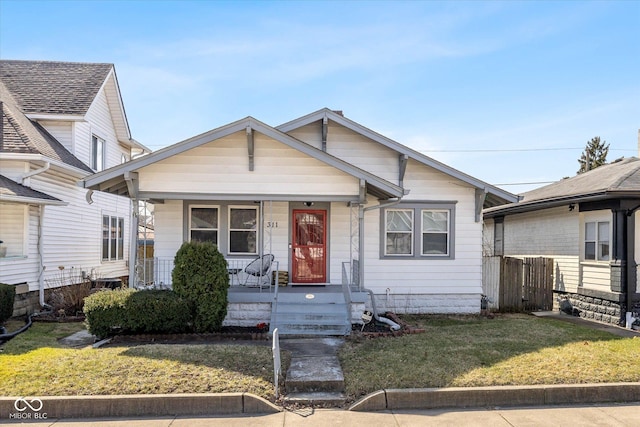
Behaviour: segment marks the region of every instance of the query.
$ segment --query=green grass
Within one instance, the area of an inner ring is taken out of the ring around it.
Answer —
[[[404,336],[396,338],[350,339],[342,349],[339,355],[344,372],[347,394],[354,399],[383,388],[416,388],[466,386],[564,384],[640,381],[640,365],[632,355],[640,355],[640,338],[621,338],[608,333],[551,319],[543,319],[525,315],[505,315],[490,319],[475,317],[403,316],[407,323],[425,329],[425,333]]]
[[[82,324],[35,323],[29,330],[5,344],[0,355],[0,395],[36,395],[40,396],[75,395],[186,393],[249,392],[270,400],[274,399],[273,374],[273,361],[270,346],[246,345],[206,344],[187,345],[183,344],[169,345],[109,346],[97,349],[89,347],[80,349],[62,348],[56,340],[83,328]],[[288,362],[288,356],[283,354],[283,366]]]
[[[609,333],[559,321],[524,315],[501,315],[492,320],[479,317],[403,316],[410,325],[426,329],[426,333],[390,338],[349,338],[339,353],[344,374],[347,395],[351,401],[379,389],[467,386],[596,383],[601,382],[640,382],[640,366],[636,357],[640,352],[640,338],[619,338]],[[75,349],[60,347],[58,339],[84,328],[80,323],[35,323],[29,330],[0,347],[0,395],[16,396],[79,395],[165,393],[250,392],[274,401],[272,358],[270,346],[215,344],[159,344]],[[290,359],[288,354],[283,354],[283,369],[285,373]]]

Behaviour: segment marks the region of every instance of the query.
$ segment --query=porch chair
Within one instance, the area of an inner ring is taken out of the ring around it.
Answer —
[[[273,254],[266,254],[261,257],[259,257],[250,262],[243,270],[245,278],[242,286],[259,287],[269,287],[272,283],[272,265],[275,258]]]

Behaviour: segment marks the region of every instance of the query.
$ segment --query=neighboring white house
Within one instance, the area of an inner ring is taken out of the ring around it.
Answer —
[[[145,149],[131,137],[113,64],[0,60],[0,99],[2,111],[2,139],[0,143],[0,238],[3,242],[0,260],[0,282],[19,285],[19,293],[34,292],[44,303],[44,288],[59,285],[60,268],[80,270],[98,277],[122,277],[128,275],[129,240],[132,212],[129,198],[98,192],[91,194],[78,185],[78,181],[92,174],[130,160],[133,152]]]
[[[515,196],[427,157],[344,117],[340,112],[323,109],[275,128],[248,117],[178,143],[149,155],[84,178],[85,187],[155,202],[155,255],[159,261],[172,259],[183,242],[193,239],[214,241],[232,266],[266,252],[273,254],[279,269],[288,279],[279,293],[297,289],[303,294],[320,286],[348,284],[357,291],[372,290],[379,309],[401,313],[479,313],[482,288],[482,208],[517,200]],[[162,282],[170,282],[170,274],[164,274]]]
[[[557,298],[566,297],[581,312],[580,316],[602,322],[625,325],[627,312],[640,311],[640,301],[637,268],[640,257],[640,212],[640,160],[636,158],[625,158],[524,194],[520,202],[484,210],[485,228],[485,241],[492,255],[501,255],[513,257],[545,257],[554,259],[554,292]]]

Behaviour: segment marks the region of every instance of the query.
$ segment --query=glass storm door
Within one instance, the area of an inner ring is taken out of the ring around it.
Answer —
[[[292,255],[292,283],[326,283],[326,210],[293,210]]]

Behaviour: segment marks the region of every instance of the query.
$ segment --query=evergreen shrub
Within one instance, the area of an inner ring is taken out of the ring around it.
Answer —
[[[190,331],[192,324],[191,309],[187,301],[180,297],[174,291],[159,290],[139,291],[126,289],[106,290],[100,291],[87,297],[84,304],[84,311],[89,332],[101,338],[118,333],[126,334],[145,333],[180,333]]]
[[[185,242],[177,252],[174,261],[174,268],[172,274],[172,285],[175,292],[185,299],[191,302],[192,312],[194,320],[194,328],[196,332],[214,332],[220,330],[227,313],[228,293],[229,284],[228,265],[222,254],[218,250],[216,246],[209,242],[195,242]]]
[[[12,317],[15,298],[15,286],[7,284],[0,283],[0,324],[4,323],[7,320]]]

